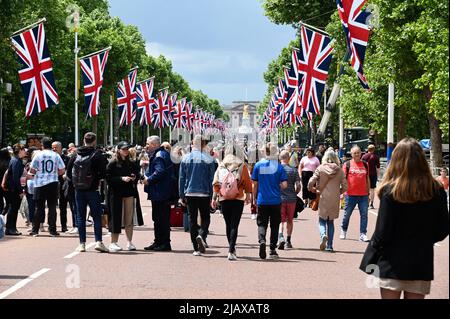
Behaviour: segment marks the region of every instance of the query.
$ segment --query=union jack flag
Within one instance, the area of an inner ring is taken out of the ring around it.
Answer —
[[[117,103],[120,110],[120,126],[127,125],[131,125],[136,117],[136,111],[135,107],[136,93],[135,91],[136,87],[137,69],[135,68],[129,72],[128,76],[123,79],[118,85],[117,94]]]
[[[193,111],[193,107],[192,102],[189,102],[186,104],[185,111],[186,124],[185,128],[189,131],[191,131],[193,128],[194,121],[195,115]]]
[[[177,101],[177,93],[173,93],[169,98],[168,105],[169,110],[168,115],[170,125],[172,126],[174,125],[173,114],[174,114]]]
[[[173,114],[174,127],[181,128],[186,128],[186,102],[186,98],[182,98],[181,100],[177,101],[175,110]]]
[[[26,117],[40,113],[44,111],[48,108],[59,103],[59,97],[56,91],[51,58],[47,45],[43,23],[41,22],[36,26],[11,37],[12,44],[18,56],[21,67],[19,71],[19,78],[26,101]]]
[[[357,75],[360,82],[364,89],[370,90],[369,86],[364,74],[363,66],[367,44],[368,42],[370,31],[367,21],[370,14],[361,8],[366,4],[367,0],[336,0],[338,10],[340,18],[346,37],[348,50],[351,52],[351,64]]]
[[[166,127],[170,125],[169,116],[169,111],[168,100],[169,94],[167,89],[163,89],[165,90],[160,91],[158,95],[158,99],[156,100],[154,105],[155,107],[153,111],[153,117],[152,119],[154,124],[154,128],[162,128]]]
[[[301,89],[300,87],[299,74],[297,69],[298,65],[298,60],[296,50],[292,50],[292,61],[293,59],[292,65],[290,69],[285,68],[284,71],[286,90],[286,95],[285,102],[284,111],[288,113],[292,113],[297,115],[301,115],[301,103],[299,98],[300,94],[299,90]]]
[[[89,117],[93,117],[99,115],[100,101],[100,91],[102,87],[103,83],[103,75],[108,58],[109,50],[104,51],[99,53],[92,56],[80,59],[80,64],[82,72],[83,78],[84,90],[85,102],[85,106],[87,106],[87,113]]]
[[[137,96],[137,108],[140,112],[140,118],[139,122],[141,126],[150,126],[152,119],[153,111],[153,107],[155,103],[155,100],[153,96],[154,82],[154,78],[144,81],[138,83],[136,92]]]
[[[329,67],[331,62],[333,49],[330,37],[311,30],[302,25],[301,28],[301,49],[298,53],[296,62],[298,71],[300,76],[300,99],[303,109],[314,114],[320,114],[320,100],[323,94],[324,89],[328,74]]]

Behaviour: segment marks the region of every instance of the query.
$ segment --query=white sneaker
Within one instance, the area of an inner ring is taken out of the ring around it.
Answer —
[[[67,232],[70,234],[78,234],[78,229],[79,228],[75,227],[73,228]]]
[[[251,214],[251,218],[252,220],[256,220],[257,218],[257,214]]]
[[[235,254],[233,253],[228,253],[228,260],[232,261],[237,260],[237,258]]]
[[[109,246],[109,251],[112,252],[117,252],[122,250],[122,248],[116,243],[111,243]]]
[[[360,234],[359,241],[364,242],[368,242],[370,241],[368,237],[367,238],[366,234]]]
[[[206,249],[206,244],[203,239],[199,234],[196,238],[196,239],[198,246],[199,250],[201,253],[205,253]]]
[[[341,230],[340,237],[338,238],[342,239],[346,239],[346,233],[348,232]]]
[[[86,252],[86,250],[85,243],[81,243],[76,249],[77,252]]]
[[[109,252],[109,251],[103,243],[99,241],[97,241],[97,242],[94,249],[100,252]]]
[[[132,251],[136,251],[136,248],[132,243],[128,243],[127,246],[127,250]]]
[[[194,251],[193,254],[195,256],[201,256],[202,255],[200,251]]]

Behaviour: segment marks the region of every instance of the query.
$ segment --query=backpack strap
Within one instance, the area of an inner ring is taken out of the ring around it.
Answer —
[[[347,180],[348,176],[350,168],[351,160],[350,160],[346,162],[345,161],[346,169],[346,178]],[[368,163],[366,161],[362,160],[360,161],[362,161],[364,166],[366,170],[366,174],[367,176],[369,172],[368,169]]]

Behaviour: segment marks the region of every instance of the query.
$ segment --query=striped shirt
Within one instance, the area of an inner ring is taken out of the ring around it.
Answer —
[[[282,190],[281,191],[281,196],[282,202],[296,202],[297,198],[297,194],[295,190],[295,184],[296,182],[300,182],[300,178],[297,169],[285,164],[282,164],[288,178],[287,182],[288,184],[287,188]]]
[[[66,168],[60,155],[55,152],[51,150],[44,150],[36,155],[31,164],[31,168],[35,169],[36,173],[34,179],[34,188],[42,187],[51,183],[58,182],[58,170]]]

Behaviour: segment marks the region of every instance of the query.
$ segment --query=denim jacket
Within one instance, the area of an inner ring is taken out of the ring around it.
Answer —
[[[176,182],[174,172],[174,165],[170,158],[170,154],[162,147],[153,153],[149,160],[150,163],[145,175],[149,184],[144,187],[144,191],[148,194],[148,199],[155,201],[165,201],[170,199],[173,188],[172,185]]]
[[[179,194],[180,198],[184,198],[187,193],[199,193],[212,195],[213,191],[212,184],[215,172],[215,160],[208,154],[194,149],[191,153],[187,154],[183,159],[180,165],[179,184]]]

